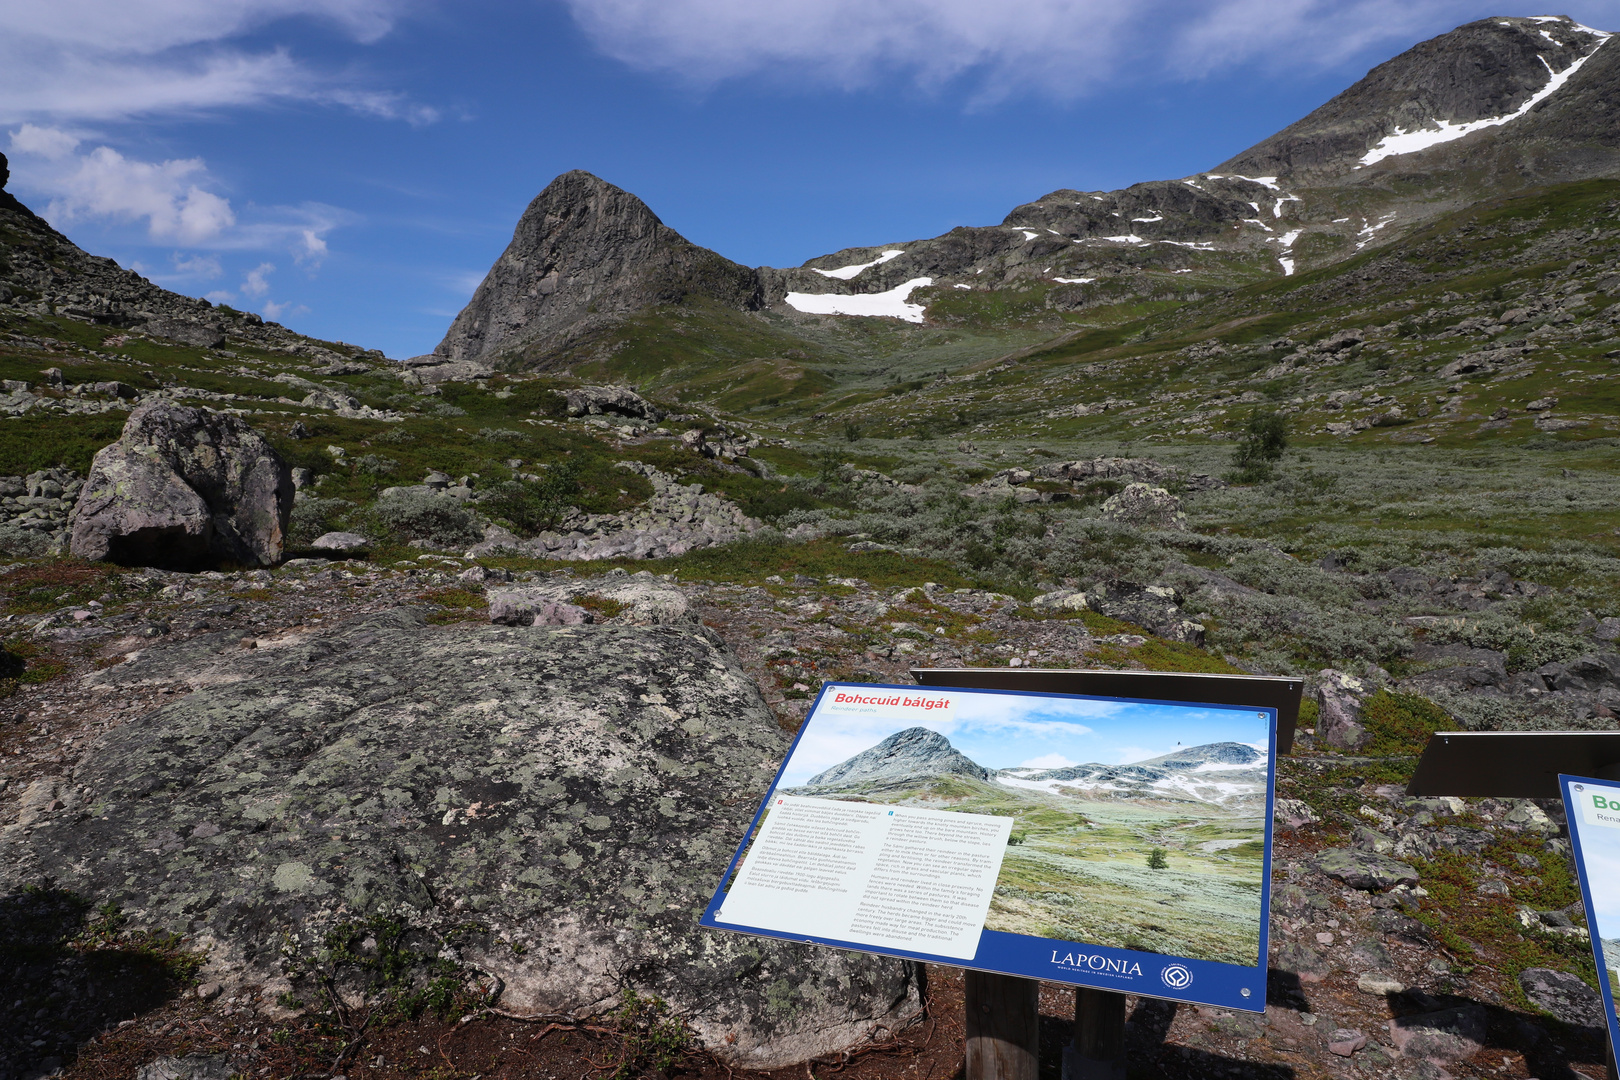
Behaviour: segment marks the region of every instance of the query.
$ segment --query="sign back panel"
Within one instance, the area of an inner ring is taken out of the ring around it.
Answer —
[[[701,920],[708,927],[1249,1011],[1263,1011],[1277,718],[1275,708],[995,690],[829,683],[824,686]]]

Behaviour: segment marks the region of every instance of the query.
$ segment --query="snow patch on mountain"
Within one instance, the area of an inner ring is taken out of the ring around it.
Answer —
[[[817,273],[829,278],[844,280],[849,280],[868,268],[885,263],[904,254],[904,249],[892,249],[883,251],[877,258],[869,262],[851,265],[831,270],[812,268],[813,272]]]
[[[932,285],[934,280],[929,277],[914,278],[885,292],[866,294],[817,294],[788,292],[783,301],[798,311],[813,314],[896,318],[915,323],[924,322],[925,305],[906,302],[915,289]]]

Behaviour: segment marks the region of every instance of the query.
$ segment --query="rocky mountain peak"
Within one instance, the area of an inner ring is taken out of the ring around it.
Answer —
[[[1592,90],[1592,72],[1577,70],[1602,47],[1609,35],[1560,16],[1521,18],[1496,17],[1479,20],[1419,44],[1371,70],[1362,80],[1292,125],[1218,166],[1215,172],[1277,177],[1301,183],[1341,180],[1385,161],[1466,136],[1465,124],[1493,133],[1483,138],[1524,137],[1539,128],[1532,116],[1512,129],[1488,122],[1509,118],[1549,90],[1561,97]],[[1589,86],[1577,85],[1576,74]]]
[[[811,778],[805,786],[814,787],[840,786],[866,781],[889,781],[943,775],[959,775],[982,780],[988,779],[990,772],[956,750],[946,737],[923,727],[913,727],[895,733],[869,749]]]
[[[520,219],[510,242],[434,353],[452,361],[513,358],[529,366],[543,365],[553,353],[597,326],[654,305],[676,303],[696,295],[737,309],[757,308],[761,302],[758,273],[693,244],[668,227],[639,198],[587,172],[575,170],[557,177],[532,201]]]

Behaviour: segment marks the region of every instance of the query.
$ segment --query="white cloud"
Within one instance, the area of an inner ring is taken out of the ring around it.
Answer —
[[[1140,0],[1134,4],[1108,0],[910,0],[773,0],[563,0],[587,35],[607,54],[638,69],[665,72],[701,86],[751,74],[852,89],[901,72],[930,90],[958,78],[977,86],[980,100],[1022,91],[1071,100],[1125,76],[1187,79],[1250,62],[1293,67],[1331,67],[1375,48],[1401,47],[1483,14],[1460,0]]]
[[[301,18],[327,24],[354,41],[370,43],[385,35],[415,0],[52,0],[48,3],[0,3],[0,124],[26,120],[104,120],[254,104],[279,99],[304,99],[349,107],[366,114],[421,123],[437,117],[433,110],[411,105],[401,95],[354,88],[346,76],[323,75],[276,47],[244,48],[233,40],[288,19]]]
[[[255,297],[261,297],[266,295],[270,288],[267,275],[274,272],[276,268],[272,263],[264,262],[248,272],[241,286],[241,290],[244,294]]]
[[[26,123],[10,135],[10,145],[13,153],[32,154],[54,161],[69,156],[81,142],[79,138],[58,128],[40,127]]]
[[[328,253],[326,237],[333,229],[357,220],[355,214],[320,203],[247,208],[252,220],[243,222],[227,197],[213,189],[220,186],[199,157],[155,162],[137,160],[103,144],[81,152],[82,140],[60,129],[25,124],[9,134],[15,189],[40,193],[49,198],[42,216],[60,225],[86,220],[143,223],[151,240],[213,250],[288,251],[300,265],[317,266]],[[205,266],[199,262],[191,273],[200,272]]]
[[[1050,753],[1026,760],[1020,763],[1020,767],[1044,770],[1064,768],[1079,764],[1059,753]]]
[[[278,321],[288,314],[296,315],[307,314],[310,310],[307,306],[300,304],[294,305],[291,301],[279,303],[267,300],[261,307],[262,316],[271,321]]]
[[[177,277],[216,279],[224,273],[219,257],[198,255],[188,256],[176,251],[171,257]]]
[[[46,159],[67,167],[53,170],[52,197],[44,215],[51,220],[69,222],[85,218],[108,218],[127,221],[146,220],[152,240],[194,245],[212,241],[236,221],[229,201],[199,185],[207,173],[201,159],[176,159],[158,163],[130,160],[108,146],[100,146],[83,155],[67,158]],[[15,136],[11,142],[14,152],[20,148]]]

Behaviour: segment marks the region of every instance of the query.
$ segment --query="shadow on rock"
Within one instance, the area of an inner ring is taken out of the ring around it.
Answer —
[[[0,1080],[12,1080],[43,1075],[72,1060],[83,1045],[96,1036],[150,1010],[181,993],[194,970],[195,960],[180,950],[178,938],[124,932],[122,916],[112,907],[96,910],[80,896],[56,889],[32,888],[0,897]]]

